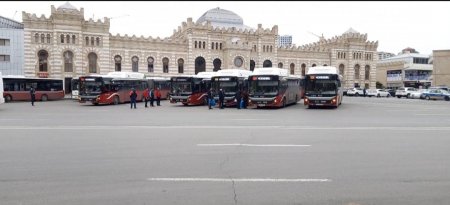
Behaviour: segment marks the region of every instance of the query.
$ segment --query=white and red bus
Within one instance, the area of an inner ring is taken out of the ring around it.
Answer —
[[[320,106],[331,106],[336,108],[342,103],[343,97],[343,90],[341,81],[343,77],[339,73],[337,67],[327,66],[310,67],[305,77],[305,92],[304,105],[309,107]]]
[[[158,88],[161,94],[161,99],[169,99],[170,92],[171,86],[170,87],[171,82],[169,77],[146,77],[149,87],[150,91],[152,89]]]
[[[3,91],[4,93],[3,83],[3,79],[1,71],[0,74],[0,104],[3,104],[4,102]]]
[[[294,104],[298,102],[301,98],[302,94],[301,89],[301,78],[297,76],[289,76],[288,69],[272,68],[256,68],[253,72],[253,74],[248,77],[249,91],[249,104],[256,105],[257,108],[262,107],[284,107],[289,104]]]
[[[239,69],[227,69],[223,70],[219,70],[211,79],[211,87],[217,94],[221,88],[223,91],[225,96],[224,105],[227,106],[236,106],[237,102],[235,98],[236,94],[238,90],[242,92],[248,88],[247,83],[248,78],[252,73],[252,71],[245,70]],[[218,95],[215,95],[215,99],[217,102],[219,98]]]
[[[22,76],[3,76],[3,85],[4,89],[3,96],[6,102],[15,101],[30,101],[31,99],[30,91],[31,87],[35,87],[35,97],[36,101],[58,100],[64,98],[63,80],[59,79],[41,78],[29,78]]]
[[[137,91],[138,96],[137,100],[144,101],[143,93],[146,88],[148,88],[148,83],[146,79],[144,79],[144,74],[132,72],[112,72],[105,75],[97,75],[83,76],[79,77],[79,102],[84,103],[88,101],[95,105],[102,104],[115,104],[124,103],[130,101],[129,93],[133,87]]]
[[[210,88],[211,77],[217,72],[200,72],[196,75],[184,76],[171,77],[171,85],[170,102],[175,103],[179,102],[185,105],[207,105],[207,92]]]

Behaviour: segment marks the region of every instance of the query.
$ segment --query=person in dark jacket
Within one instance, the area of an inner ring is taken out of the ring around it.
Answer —
[[[134,104],[134,109],[136,109],[136,103],[137,93],[135,89],[133,87],[129,94],[130,98],[130,107],[132,110],[133,106]]]
[[[220,109],[224,109],[224,103],[225,97],[224,93],[222,89],[220,89],[219,92],[219,104],[220,102],[219,106],[220,104]]]
[[[236,105],[237,109],[241,109],[241,96],[242,98],[241,93],[241,91],[239,90],[237,90],[235,98],[236,100]]]
[[[363,92],[363,96],[366,97],[366,87],[364,87]]]
[[[150,95],[149,93],[150,97],[150,106],[153,107],[154,105],[154,101],[155,97],[154,93],[154,89],[152,88],[150,91]]]
[[[32,87],[30,88],[31,102],[32,106],[34,106],[35,98],[35,91],[34,87]]]
[[[249,97],[247,91],[244,90],[242,96],[244,104],[243,102],[244,105],[243,106],[244,109],[247,109]]]
[[[211,106],[211,101],[214,100],[213,94],[213,90],[211,87],[209,91],[208,89],[207,96],[207,101],[209,109],[213,109]]]

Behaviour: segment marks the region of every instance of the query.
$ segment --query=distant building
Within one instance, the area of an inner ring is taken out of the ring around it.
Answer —
[[[0,72],[4,75],[24,75],[23,65],[24,59],[24,45],[23,41],[24,37],[24,28],[23,24],[5,17],[0,16]]]
[[[395,55],[394,53],[384,52],[380,51],[382,52],[378,52],[378,59],[381,60],[395,56]]]
[[[278,36],[277,43],[278,41],[278,46],[292,46],[292,36],[290,35],[285,35],[281,36]]]
[[[378,41],[368,41],[367,34],[360,33],[352,29],[328,39],[322,38],[318,41],[299,46],[283,47],[277,45],[278,26],[274,25],[270,28],[266,28],[259,24],[255,27],[251,27],[244,24],[244,20],[234,12],[220,8],[214,8],[207,11],[195,21],[190,17],[173,30],[172,35],[164,38],[114,34],[110,34],[110,19],[105,17],[101,20],[85,19],[83,7],[79,9],[69,3],[65,3],[59,7],[51,6],[51,15],[47,17],[43,15],[23,12],[22,17],[25,29],[24,38],[25,47],[24,72],[26,76],[46,78],[47,77],[63,79],[68,88],[70,88],[70,80],[79,76],[93,73],[104,74],[114,71],[128,71],[143,73],[150,76],[172,76],[194,74],[204,71],[215,71],[234,68],[252,70],[263,67],[279,67],[288,69],[291,74],[304,75],[310,67],[328,65],[338,67],[340,72],[344,76],[343,87],[363,86],[375,88]]]
[[[433,50],[432,60],[433,66],[433,81],[432,85],[434,86],[438,86],[443,85],[450,86],[450,50]]]
[[[425,88],[431,86],[432,81],[433,65],[429,64],[429,60],[430,56],[422,54],[415,52],[415,49],[407,48],[402,51],[399,55],[381,60],[377,63],[377,81],[381,83],[386,87],[396,89],[400,87],[414,87],[418,88],[422,87]]]

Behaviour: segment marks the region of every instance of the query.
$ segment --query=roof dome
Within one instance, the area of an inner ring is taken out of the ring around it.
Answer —
[[[207,21],[211,22],[212,27],[223,27],[227,28],[232,27],[247,29],[253,29],[250,27],[246,26],[243,24],[243,20],[240,16],[233,12],[217,7],[206,12],[195,22],[201,24],[206,24]]]
[[[79,10],[68,2],[66,2],[66,3],[58,7],[57,10],[74,10],[78,11]]]
[[[344,34],[351,33],[359,33],[359,32],[350,27],[345,33],[344,31]]]

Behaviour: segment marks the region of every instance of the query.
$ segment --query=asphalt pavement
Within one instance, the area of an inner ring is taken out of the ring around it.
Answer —
[[[162,101],[162,106],[145,108],[143,103],[138,103],[138,109],[130,109],[129,104],[95,106],[87,103],[83,104],[70,100],[37,102],[33,108],[29,102],[14,102],[0,105],[0,205],[33,204],[57,205],[101,204],[115,205],[132,204],[181,204],[185,205],[214,204],[292,204],[299,205],[319,204],[358,205],[399,204],[412,205],[435,204],[449,205],[450,201],[450,102],[389,98],[345,97],[342,105],[336,109],[306,109],[301,102],[281,109],[240,109],[232,108],[208,110],[208,106],[185,106]]]

